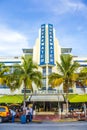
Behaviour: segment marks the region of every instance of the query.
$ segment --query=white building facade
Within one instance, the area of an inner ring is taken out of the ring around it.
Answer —
[[[57,39],[55,34],[55,30],[52,24],[42,24],[40,29],[39,30],[39,35],[37,39],[36,38],[35,46],[31,49],[23,49],[23,55],[32,55],[33,61],[38,64],[39,68],[37,69],[42,72],[43,78],[43,84],[42,88],[43,92],[38,90],[36,86],[33,83],[34,92],[42,93],[44,92],[48,92],[46,91],[50,90],[50,87],[48,83],[48,78],[49,74],[53,72],[57,72],[56,61],[60,62],[60,55],[63,54],[71,54],[72,48],[62,48],[60,47],[58,39]],[[19,63],[20,65],[21,61],[21,57],[15,56],[17,57],[0,57],[0,63],[5,63],[6,66],[13,66],[14,63]],[[87,66],[87,62],[86,58],[82,58],[74,57],[74,61],[78,61],[79,62],[81,66]],[[0,87],[0,94],[12,94],[12,93],[9,88],[8,88],[1,86]],[[73,90],[74,93],[83,93],[84,91],[79,88],[75,86]],[[58,88],[53,89],[53,91],[49,91],[49,92],[56,93],[60,91],[61,93],[62,91],[62,85]],[[19,94],[23,91],[19,90],[18,90],[13,93],[13,94],[17,93]],[[87,89],[86,92],[87,94]],[[7,88],[7,92],[6,90]]]
[[[3,56],[5,57],[1,56],[0,57],[0,63],[4,63],[5,65],[10,67],[10,71],[12,72],[13,68],[12,66],[17,63],[20,64],[21,64],[21,57],[19,56],[14,56],[16,57],[10,56]],[[18,90],[12,91],[8,88],[10,87],[8,87],[4,85],[5,86],[0,85],[0,96],[4,95],[8,95],[21,94],[21,89],[16,89]]]

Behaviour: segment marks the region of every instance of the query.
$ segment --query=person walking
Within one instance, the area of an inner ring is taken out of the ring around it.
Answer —
[[[33,110],[32,106],[29,106],[29,122],[32,122],[33,116]]]
[[[29,115],[30,111],[28,107],[27,106],[26,113],[26,122],[30,121],[30,113]]]
[[[10,109],[10,110],[12,117],[12,122],[13,124],[15,120],[16,112],[14,110]]]

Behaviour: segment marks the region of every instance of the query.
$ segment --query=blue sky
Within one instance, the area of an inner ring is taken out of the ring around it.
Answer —
[[[21,55],[22,53],[22,49],[25,48],[31,48],[34,46],[36,38],[38,37],[38,32],[41,25],[45,23],[45,24],[52,23],[56,31],[56,37],[58,38],[60,46],[63,47],[71,47],[73,51],[72,52],[73,54],[77,56],[86,57],[87,55],[87,0],[0,0],[0,56],[12,56]]]

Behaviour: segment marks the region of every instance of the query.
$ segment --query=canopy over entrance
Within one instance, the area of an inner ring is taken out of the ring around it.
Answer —
[[[87,94],[79,94],[81,95],[77,94],[69,94],[68,99],[70,103],[80,103],[87,102]]]
[[[63,102],[64,100],[64,99],[63,95],[51,94],[40,94],[38,95],[33,95],[29,96],[28,100],[27,101],[41,102],[43,101],[44,102],[59,102],[57,101]]]
[[[6,96],[1,96],[0,99],[0,103],[22,103],[23,101],[23,95],[4,95]]]

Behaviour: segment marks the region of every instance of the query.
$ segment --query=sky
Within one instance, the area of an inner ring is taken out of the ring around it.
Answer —
[[[86,57],[87,55],[87,0],[0,0],[0,56],[18,56],[22,55],[22,49],[25,48],[33,48],[35,44],[35,42],[39,34],[39,29],[41,26],[41,24],[49,24],[47,23],[53,24],[54,27],[56,31],[56,36],[58,40],[61,47],[63,47],[68,48],[66,47],[72,48],[72,54],[81,57]]]

